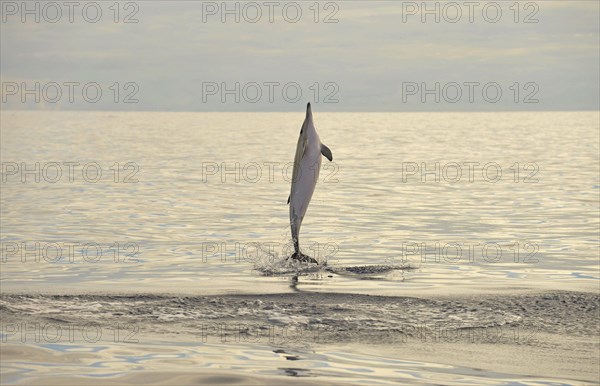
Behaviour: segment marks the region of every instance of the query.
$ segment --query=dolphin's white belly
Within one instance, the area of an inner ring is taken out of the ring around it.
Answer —
[[[291,206],[301,222],[305,214],[315,189],[318,179],[322,160],[320,151],[320,147],[313,147],[312,149],[308,149],[308,154],[301,160],[298,173],[297,180],[294,186],[294,191],[291,198]]]
[[[298,235],[302,221],[306,213],[310,201],[314,192],[319,175],[322,160],[319,141],[315,141],[306,151],[299,163],[297,175],[294,181],[290,199],[290,221],[296,237]]]

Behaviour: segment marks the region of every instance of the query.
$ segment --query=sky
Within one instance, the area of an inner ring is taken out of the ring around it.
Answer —
[[[29,2],[1,0],[0,73],[2,85],[2,109],[164,111],[299,111],[310,101],[322,111],[436,111],[585,110],[599,110],[599,1],[322,1],[273,2],[141,1],[115,1]]]

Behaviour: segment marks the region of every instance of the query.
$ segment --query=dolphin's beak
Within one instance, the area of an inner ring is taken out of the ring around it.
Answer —
[[[310,101],[307,105],[306,116],[306,118],[307,120],[311,119],[312,121],[312,113]]]

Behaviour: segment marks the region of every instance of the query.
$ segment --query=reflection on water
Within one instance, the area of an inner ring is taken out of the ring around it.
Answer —
[[[237,382],[249,383],[259,381],[283,382],[283,376],[315,379],[311,384],[336,384],[343,381],[343,384],[401,384],[494,385],[526,385],[571,384],[573,382],[550,378],[546,379],[532,376],[518,376],[456,366],[349,353],[345,351],[276,349],[268,346],[244,344],[171,343],[146,345],[140,344],[112,344],[108,345],[73,345],[54,344],[6,346],[4,355],[13,357],[3,361],[2,384],[12,384],[24,378],[33,383],[42,379],[44,383],[97,384],[106,384],[111,381],[118,382],[170,382],[175,385],[177,380],[189,383],[193,380],[205,384],[231,384]]]

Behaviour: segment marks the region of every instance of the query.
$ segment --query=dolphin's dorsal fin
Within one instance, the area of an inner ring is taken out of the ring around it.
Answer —
[[[287,204],[289,204],[290,203],[291,195],[288,196]]]
[[[332,161],[333,159],[332,153],[331,151],[326,145],[322,144],[321,145],[321,151],[322,155],[326,157],[329,161]]]

